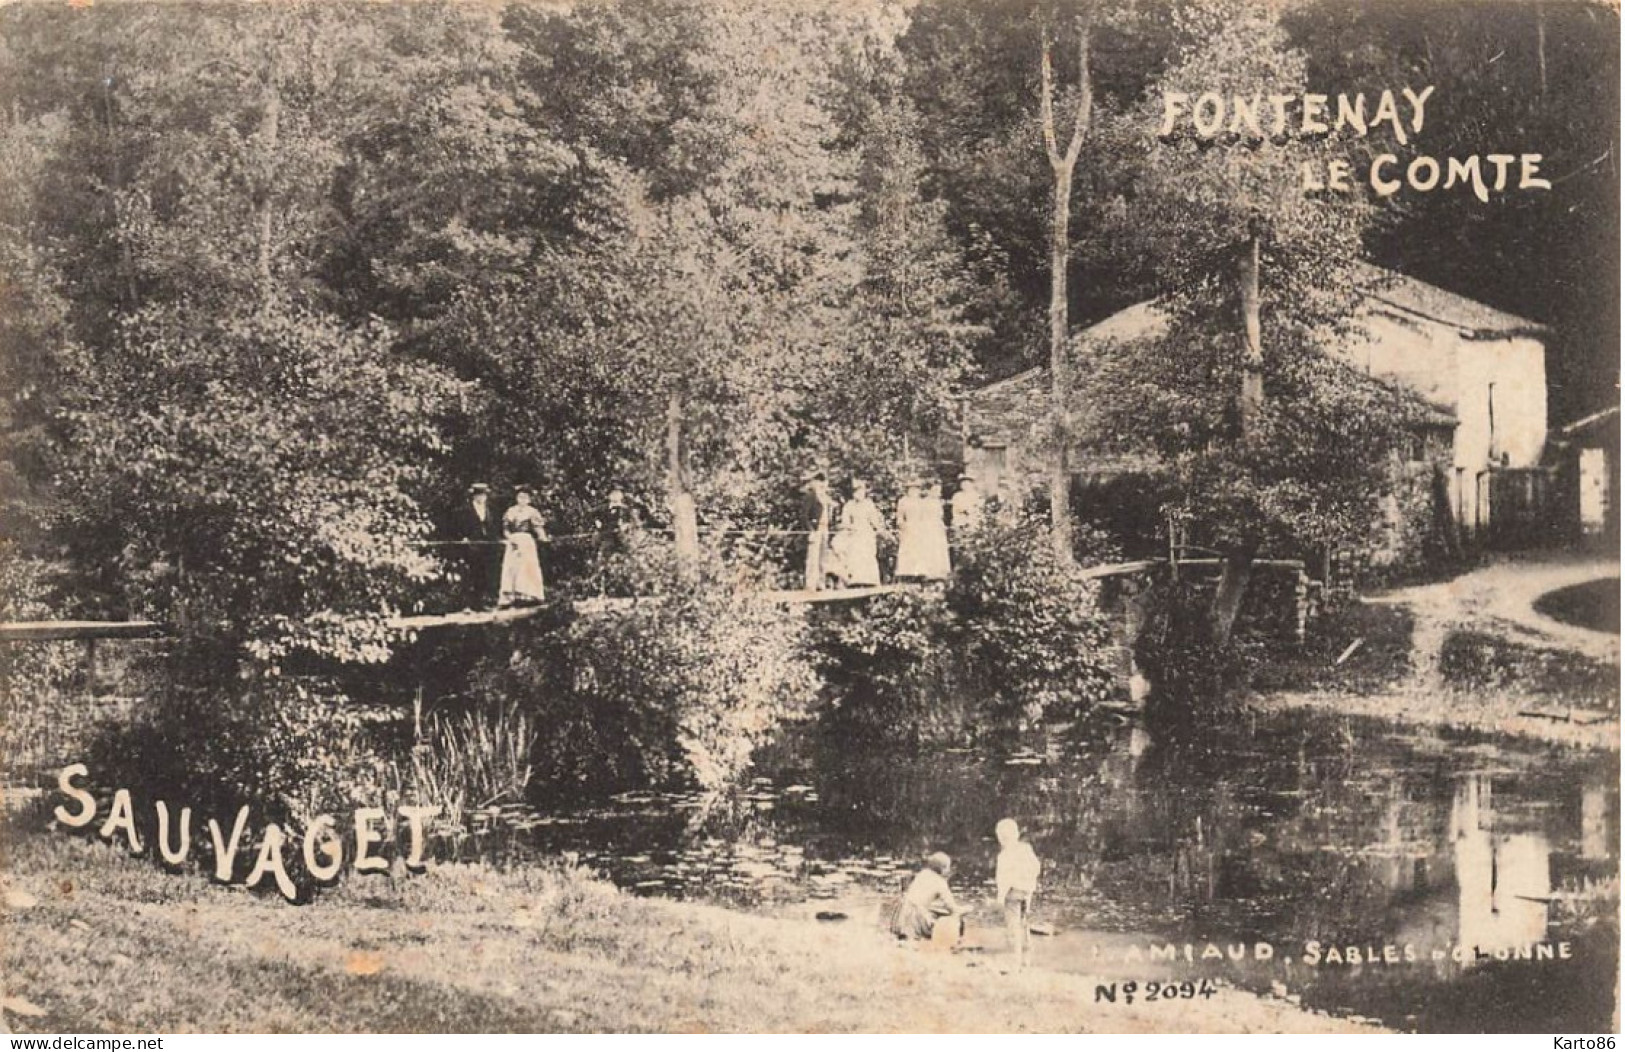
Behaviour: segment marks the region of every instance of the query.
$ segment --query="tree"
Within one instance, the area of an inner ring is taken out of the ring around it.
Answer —
[[[1072,527],[1069,455],[1072,443],[1070,361],[1068,315],[1068,267],[1073,173],[1090,123],[1092,96],[1089,68],[1089,25],[1080,18],[1076,25],[1078,45],[1077,107],[1070,138],[1064,152],[1059,149],[1054,111],[1054,88],[1049,29],[1045,28],[1041,54],[1040,122],[1045,148],[1054,179],[1051,219],[1050,365],[1053,443],[1050,477],[1050,512],[1056,550],[1070,559]]]
[[[971,321],[980,293],[973,273],[946,230],[946,203],[929,195],[927,165],[920,146],[921,116],[900,89],[890,63],[852,85],[863,100],[843,122],[857,153],[855,237],[861,274],[845,309],[849,348],[828,360],[826,369],[817,379],[807,411],[808,445],[824,450],[828,460],[883,483],[883,488],[918,470],[945,431],[955,428],[954,403],[969,369],[972,348],[987,330]]]
[[[941,235],[941,209],[924,199],[913,113],[901,104],[869,105],[896,27],[855,14],[784,11],[770,6],[669,3],[658,5],[587,4],[567,14],[516,13],[511,20],[547,124],[572,130],[581,180],[594,186],[594,211],[548,268],[557,278],[515,293],[514,318],[528,333],[517,347],[506,331],[491,334],[504,362],[524,355],[535,363],[520,371],[556,387],[561,376],[580,376],[600,393],[572,386],[574,403],[595,407],[593,421],[517,376],[508,398],[551,406],[552,440],[594,431],[619,435],[615,484],[642,490],[651,505],[702,509],[713,522],[781,524],[794,474],[816,457],[833,468],[867,472],[894,464],[903,447],[941,422],[972,331],[958,316],[970,292],[953,247]],[[612,483],[605,478],[581,489],[603,493]]]
[[[59,505],[51,525],[56,536],[73,540],[80,564],[100,569],[118,584],[119,604],[178,624],[193,640],[208,640],[228,664],[246,656],[273,670],[295,651],[376,660],[389,652],[382,618],[438,571],[421,544],[428,527],[419,499],[429,470],[446,451],[441,425],[463,391],[442,370],[399,353],[398,331],[364,311],[337,312],[341,299],[323,285],[324,269],[350,234],[333,202],[357,159],[357,143],[401,97],[394,85],[412,64],[411,32],[430,26],[476,36],[478,22],[444,12],[378,21],[329,5],[286,4],[263,8],[224,8],[193,19],[168,11],[72,12],[69,38],[86,47],[54,75],[68,84],[53,96],[12,88],[36,124],[58,113],[70,128],[46,163],[111,206],[69,217],[51,209],[49,182],[36,180],[21,206],[36,222],[7,228],[9,250],[36,259],[43,284],[74,291],[62,341],[50,351],[59,399],[50,412]],[[118,280],[78,283],[96,256]],[[92,104],[56,108],[80,91]],[[49,62],[47,49],[24,57]]]
[[[679,536],[693,537],[696,501],[725,514],[755,498],[764,452],[786,445],[787,400],[802,396],[791,369],[797,358],[818,361],[842,292],[854,283],[846,218],[835,203],[849,196],[850,160],[824,145],[834,137],[818,98],[828,59],[818,51],[820,25],[814,17],[776,19],[755,8],[716,9],[682,2],[650,5],[587,4],[567,14],[516,10],[509,20],[524,53],[524,75],[542,101],[536,117],[570,135],[581,179],[593,186],[594,213],[548,265],[557,275],[540,294],[517,293],[544,355],[560,359],[534,375],[533,382],[582,371],[579,362],[595,363],[605,388],[593,403],[609,417],[581,421],[565,406],[553,434],[611,426],[625,455],[588,492],[631,484],[666,507]],[[522,383],[509,397],[555,405],[555,399]]]
[[[1303,54],[1290,49],[1272,13],[1250,5],[1219,0],[1180,9],[1181,48],[1125,134],[1144,151],[1145,161],[1129,191],[1129,220],[1163,280],[1156,311],[1165,324],[1146,338],[1119,346],[1079,346],[1075,353],[1091,361],[1090,403],[1096,440],[1154,452],[1170,465],[1178,489],[1170,510],[1202,531],[1224,560],[1210,625],[1216,640],[1229,639],[1256,557],[1263,548],[1335,543],[1366,530],[1405,409],[1397,396],[1340,365],[1326,351],[1351,322],[1358,283],[1354,278],[1370,208],[1355,196],[1306,194],[1299,186],[1300,165],[1325,160],[1327,145],[1295,137],[1237,135],[1216,142],[1185,132],[1158,138],[1165,93],[1216,93],[1224,98],[1302,94],[1305,74]]]
[[[1035,35],[1048,25],[1065,56],[1054,71],[1056,106],[1065,114],[1074,106],[1073,29],[1086,16],[1090,34],[1091,146],[1080,154],[1073,172],[1067,312],[1072,320],[1091,321],[1137,301],[1153,286],[1142,260],[1125,250],[1113,216],[1139,156],[1109,139],[1114,130],[1110,115],[1137,106],[1171,50],[1170,5],[1096,0],[1092,2],[988,3],[984,0],[924,0],[911,9],[908,28],[898,43],[905,91],[919,112],[928,188],[946,205],[944,222],[982,288],[968,318],[989,330],[974,348],[975,361],[989,379],[999,379],[1049,359],[1048,309],[1052,274],[1054,172],[1034,147],[1034,129],[1039,126],[1040,64],[1034,61]]]
[[[1616,268],[1597,268],[1595,260],[1614,255],[1619,241],[1619,13],[1617,7],[1593,4],[1482,4],[1440,0],[1423,8],[1408,5],[1312,3],[1290,10],[1283,23],[1308,59],[1311,82],[1324,84],[1431,86],[1423,151],[1438,157],[1468,157],[1496,151],[1540,153],[1540,175],[1553,183],[1550,190],[1515,192],[1481,199],[1471,190],[1396,194],[1386,199],[1366,242],[1375,261],[1552,328],[1547,354],[1550,418],[1554,424],[1577,418],[1614,400],[1618,380],[1619,290]]]

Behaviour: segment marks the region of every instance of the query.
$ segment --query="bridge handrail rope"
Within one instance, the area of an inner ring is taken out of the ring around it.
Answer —
[[[830,535],[842,532],[840,527],[832,527],[826,530],[803,530],[756,528],[707,527],[703,526],[696,531],[702,535],[752,537],[807,537],[815,534]],[[486,546],[505,547],[508,542],[493,540],[429,540],[413,542],[418,547],[473,547]],[[606,539],[614,535],[614,530],[606,529],[601,531],[563,534],[549,534],[542,542],[547,543],[572,540]],[[669,535],[676,533],[672,527],[636,527],[639,532]],[[951,534],[957,529],[951,526],[947,528]]]

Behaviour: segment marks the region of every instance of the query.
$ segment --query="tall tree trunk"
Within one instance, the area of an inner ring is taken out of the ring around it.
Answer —
[[[1073,558],[1069,455],[1073,439],[1071,421],[1071,376],[1068,349],[1068,275],[1070,236],[1070,200],[1074,170],[1090,120],[1092,96],[1089,67],[1090,40],[1088,23],[1077,23],[1079,54],[1079,101],[1068,146],[1063,154],[1058,146],[1053,97],[1054,90],[1050,40],[1047,29],[1043,38],[1041,61],[1040,118],[1046,152],[1055,178],[1052,205],[1051,253],[1050,355],[1053,451],[1050,468],[1050,495],[1052,534],[1058,554],[1069,561]]]
[[[1238,270],[1239,298],[1241,304],[1244,344],[1240,386],[1237,396],[1238,441],[1243,448],[1258,440],[1260,418],[1264,403],[1263,358],[1259,287],[1260,275],[1261,233],[1255,225],[1242,249]],[[1225,552],[1220,580],[1214,597],[1212,611],[1212,632],[1216,642],[1227,643],[1231,637],[1251,576],[1257,546],[1247,543],[1234,546]]]
[[[1239,287],[1245,344],[1238,407],[1240,440],[1244,446],[1256,440],[1259,416],[1264,402],[1263,359],[1259,296],[1260,236],[1255,230],[1243,248],[1239,269]]]
[[[122,151],[115,115],[115,103],[112,86],[115,79],[109,70],[104,70],[103,78],[106,143],[110,166],[111,192],[105,195],[119,252],[119,264],[123,280],[121,291],[124,309],[133,311],[137,306],[136,270],[130,246],[130,239],[126,231],[121,200],[125,187],[121,162]]]
[[[270,77],[261,129],[263,173],[263,182],[259,189],[257,264],[259,294],[262,304],[269,300],[273,277],[272,267],[274,226],[273,219],[272,169],[279,138],[281,99],[274,70]]]
[[[674,391],[669,395],[666,420],[667,486],[667,501],[672,520],[675,548],[680,569],[688,573],[696,567],[698,556],[697,510],[692,496],[688,491],[686,473],[683,460],[682,435],[683,402],[681,394]]]
[[[1543,100],[1547,90],[1546,25],[1544,14],[1544,6],[1540,0],[1536,0],[1535,7],[1538,67],[1540,94]]]
[[[1072,182],[1071,168],[1056,171],[1052,208],[1050,338],[1051,395],[1053,417],[1052,438],[1054,445],[1049,484],[1053,535],[1058,551],[1070,558],[1072,551],[1072,521],[1070,501],[1071,472],[1069,460],[1072,438],[1070,405],[1071,391],[1070,358],[1068,351],[1068,288],[1070,195]]]

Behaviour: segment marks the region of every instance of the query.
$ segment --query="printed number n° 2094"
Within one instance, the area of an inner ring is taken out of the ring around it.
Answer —
[[[1170,982],[1149,981],[1142,984],[1135,981],[1101,984],[1096,985],[1094,999],[1097,1004],[1102,1002],[1132,1004],[1138,1000],[1148,1003],[1162,1001],[1191,1000],[1197,997],[1210,998],[1217,992],[1217,986],[1210,978],[1198,981]]]

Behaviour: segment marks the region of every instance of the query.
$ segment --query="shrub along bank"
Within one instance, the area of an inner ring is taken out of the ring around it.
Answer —
[[[1026,517],[1013,522],[991,522],[959,540],[955,577],[943,590],[884,595],[864,604],[827,610],[816,619],[814,630],[834,729],[871,739],[910,744],[1023,739],[1057,724],[1079,722],[1110,696],[1112,680],[1108,621],[1098,608],[1098,585],[1056,555],[1046,524]],[[1112,554],[1102,537],[1080,530],[1075,539],[1093,561],[1107,561]]]
[[[442,825],[457,829],[470,811],[500,803],[639,788],[719,788],[748,770],[752,755],[789,723],[823,718],[834,729],[884,743],[1016,741],[1089,714],[1109,693],[1108,635],[1091,582],[1056,556],[1042,522],[990,523],[963,545],[954,581],[942,588],[879,596],[863,603],[789,608],[752,599],[762,584],[751,564],[710,554],[694,565],[677,566],[669,549],[645,544],[623,554],[616,578],[642,599],[582,611],[558,601],[523,623],[420,641],[387,673],[334,666],[270,675],[235,669],[216,652],[179,650],[147,669],[146,704],[135,720],[111,727],[86,760],[97,785],[129,789],[138,813],[151,814],[154,800],[186,801],[205,813],[229,816],[249,801],[259,821],[282,823],[294,837],[318,815],[406,802],[440,807]],[[426,682],[424,713],[414,734],[406,688]]]

